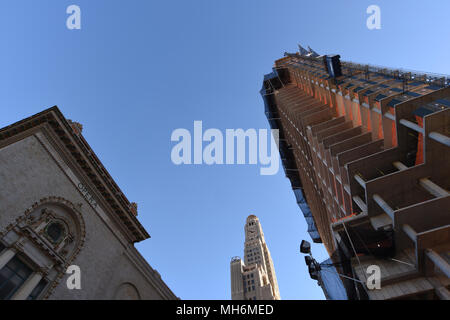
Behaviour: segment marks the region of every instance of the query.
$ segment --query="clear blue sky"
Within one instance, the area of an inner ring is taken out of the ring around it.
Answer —
[[[284,51],[295,51],[298,41],[322,54],[339,53],[345,60],[450,74],[450,4],[449,0],[417,1],[364,1],[267,1],[259,0],[121,1],[53,0],[41,1],[3,0],[0,5],[0,128],[57,104],[66,117],[83,123],[85,137],[130,200],[139,203],[139,218],[153,238],[136,245],[149,263],[158,270],[171,289],[182,299],[230,299],[230,257],[243,254],[245,218],[252,213],[259,217],[273,258],[283,299],[324,299],[321,290],[309,276],[298,246],[302,239],[307,238],[306,225],[282,170],[276,176],[260,176],[258,165],[213,166],[174,166],[170,159],[172,131],[177,128],[192,129],[194,120],[202,120],[204,128],[268,128],[259,91],[264,73],[270,72],[274,60],[283,56]],[[382,14],[382,30],[369,31],[366,27],[366,7],[378,3]],[[82,15],[82,30],[67,30],[65,9],[72,4],[80,5]],[[322,245],[313,245],[313,252],[320,261],[327,257]]]

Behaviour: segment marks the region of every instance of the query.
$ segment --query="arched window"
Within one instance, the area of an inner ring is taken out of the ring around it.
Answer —
[[[141,300],[141,297],[139,292],[135,285],[134,285],[130,283],[122,283],[117,289],[115,293],[115,300]]]

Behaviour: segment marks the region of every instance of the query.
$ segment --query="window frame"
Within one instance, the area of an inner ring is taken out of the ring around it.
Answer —
[[[13,256],[9,262],[1,269],[0,268],[0,273],[6,269],[4,268],[8,268],[12,274],[3,281],[3,283],[0,283],[0,290],[15,276],[21,279],[22,280],[19,285],[16,285],[14,289],[5,296],[0,299],[6,300],[10,300],[14,295],[24,284],[30,277],[34,272],[33,268],[27,263],[21,257],[17,255]],[[25,278],[24,278],[18,274],[18,270],[24,270],[22,269],[12,269],[9,265],[13,262],[17,262],[21,265],[27,268],[29,272]]]

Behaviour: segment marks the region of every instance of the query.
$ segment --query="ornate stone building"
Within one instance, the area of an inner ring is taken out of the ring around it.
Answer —
[[[240,258],[236,257],[232,259],[230,267],[231,271],[231,290],[232,300],[280,300],[280,295],[275,270],[271,256],[265,241],[264,234],[258,218],[254,215],[250,215],[247,219],[245,226],[245,240],[244,263]]]
[[[134,243],[147,239],[149,235],[137,219],[137,205],[128,201],[81,134],[82,126],[65,118],[56,106],[0,130],[0,299],[178,299],[161,279],[160,274],[150,266],[134,247]],[[71,265],[78,266],[81,288],[69,289],[68,280],[77,273],[66,273]]]

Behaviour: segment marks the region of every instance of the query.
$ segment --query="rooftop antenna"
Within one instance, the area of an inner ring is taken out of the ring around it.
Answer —
[[[310,46],[308,46],[309,56],[315,58],[319,56],[319,54],[313,50]]]
[[[300,55],[304,56],[308,55],[309,52],[299,44],[298,45]]]

